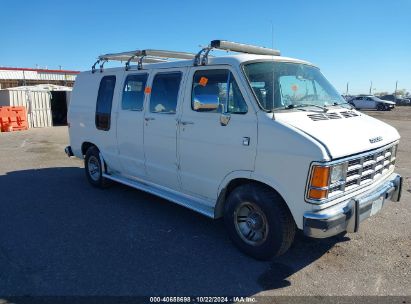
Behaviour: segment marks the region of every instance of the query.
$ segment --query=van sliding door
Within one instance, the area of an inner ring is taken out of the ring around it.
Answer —
[[[154,72],[154,74],[149,94],[149,105],[145,111],[144,122],[144,148],[147,177],[150,181],[165,187],[176,190],[180,190],[180,183],[178,178],[177,155],[177,128],[178,108],[182,100],[181,88],[184,87],[183,81],[186,68],[179,69],[168,69],[164,71],[159,70]]]
[[[142,73],[136,73],[135,71],[127,74],[124,82],[118,110],[117,127],[117,138],[119,154],[122,166],[122,174],[134,177],[145,177],[143,136],[144,116],[143,107],[144,109],[145,91],[148,75],[146,72]]]

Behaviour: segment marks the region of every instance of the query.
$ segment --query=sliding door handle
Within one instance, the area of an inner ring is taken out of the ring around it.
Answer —
[[[144,118],[146,122],[151,121],[156,119],[153,117],[146,117]]]
[[[181,124],[185,126],[186,125],[193,125],[194,123],[195,122],[187,121],[181,121]]]

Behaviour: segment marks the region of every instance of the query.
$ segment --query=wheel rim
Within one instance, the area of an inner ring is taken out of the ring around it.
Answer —
[[[90,156],[88,162],[88,173],[92,180],[97,181],[100,179],[100,164],[98,160],[95,156]]]
[[[257,246],[265,242],[267,238],[268,232],[268,224],[267,219],[263,211],[256,204],[249,202],[244,202],[238,206],[234,213],[234,224],[237,232],[241,239],[248,244],[253,246]]]

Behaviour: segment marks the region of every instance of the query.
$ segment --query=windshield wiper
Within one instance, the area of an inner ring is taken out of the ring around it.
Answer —
[[[325,112],[329,111],[328,110],[326,107],[318,105],[312,104],[291,104],[287,106],[284,108],[289,109],[298,109],[303,111],[307,111],[305,109],[301,109],[301,108],[306,107],[316,107],[321,109]]]

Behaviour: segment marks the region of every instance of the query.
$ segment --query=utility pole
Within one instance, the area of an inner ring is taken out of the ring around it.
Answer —
[[[271,44],[271,48],[274,49],[274,29],[272,19],[271,21],[271,41],[272,39]]]
[[[396,82],[394,96],[394,101],[396,102],[397,97],[397,93],[398,79]]]
[[[371,96],[372,92],[372,82],[371,80],[370,85],[369,93]]]
[[[346,97],[348,95],[349,89],[349,82],[347,82],[346,89]]]

